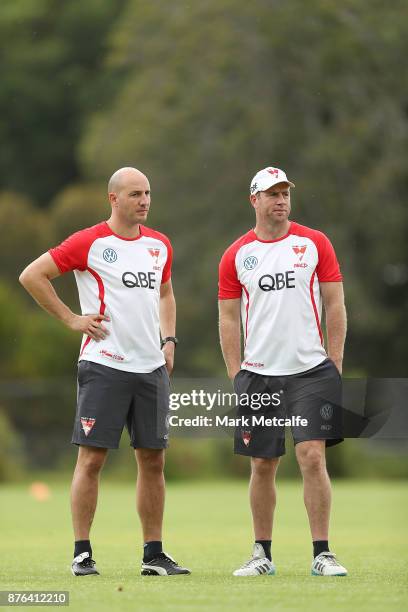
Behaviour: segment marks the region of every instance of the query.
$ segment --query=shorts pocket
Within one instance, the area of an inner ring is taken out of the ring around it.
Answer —
[[[342,380],[342,375],[339,371],[337,367],[332,359],[328,358],[328,361],[331,363],[332,367],[336,373],[340,380]]]
[[[77,380],[79,385],[83,385],[86,380],[86,375],[88,368],[89,362],[85,360],[82,360],[78,362]]]
[[[241,375],[243,371],[241,368],[234,377],[232,381],[232,385],[235,392],[237,392],[237,386]]]

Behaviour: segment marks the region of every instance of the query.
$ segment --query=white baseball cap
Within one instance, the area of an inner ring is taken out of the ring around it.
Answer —
[[[272,167],[268,167],[259,171],[253,178],[251,182],[250,189],[250,194],[252,195],[260,191],[264,191],[268,189],[274,185],[279,183],[286,182],[289,186],[294,188],[296,186],[290,181],[289,181],[284,171],[280,169]]]

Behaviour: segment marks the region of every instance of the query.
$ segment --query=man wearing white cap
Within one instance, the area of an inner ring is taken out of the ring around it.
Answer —
[[[219,282],[220,338],[227,370],[239,399],[234,453],[251,456],[250,500],[253,519],[255,542],[252,557],[233,573],[237,576],[252,576],[275,573],[271,550],[273,515],[276,501],[275,478],[280,458],[285,452],[285,425],[290,425],[304,485],[304,497],[313,543],[312,574],[322,576],[347,575],[347,570],[341,566],[329,548],[328,537],[331,497],[330,481],[326,470],[325,449],[342,441],[341,376],[346,324],[342,277],[333,246],[322,232],[303,226],[289,219],[291,210],[290,189],[296,187],[279,168],[267,167],[256,174],[250,185],[250,202],[255,211],[256,226],[237,240],[225,252],[220,263]],[[322,304],[325,310],[327,345],[326,353],[321,325]],[[244,355],[241,359],[241,319],[244,338]]]

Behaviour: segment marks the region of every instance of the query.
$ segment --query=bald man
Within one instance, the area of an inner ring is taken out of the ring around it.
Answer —
[[[109,449],[117,449],[123,429],[126,424],[138,467],[137,490],[137,507],[143,531],[144,549],[141,573],[145,575],[190,574],[189,570],[178,565],[162,548],[162,529],[165,489],[163,470],[165,449],[168,443],[169,378],[174,364],[176,308],[171,279],[172,247],[166,236],[145,226],[151,202],[150,186],[147,177],[136,168],[121,168],[113,174],[108,185],[108,196],[111,207],[111,215],[108,220],[75,233],[30,264],[22,273],[19,280],[41,307],[73,331],[83,333],[78,363],[78,400],[72,443],[78,446],[78,457],[71,489],[71,507],[75,540],[74,557],[71,568],[74,576],[99,575],[92,556],[90,533],[97,502],[99,476]],[[74,272],[79,294],[82,315],[75,314],[60,300],[51,283],[54,278],[70,271]]]

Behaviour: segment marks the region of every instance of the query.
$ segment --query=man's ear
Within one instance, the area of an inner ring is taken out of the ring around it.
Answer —
[[[109,201],[112,207],[116,207],[117,205],[117,197],[115,193],[114,192],[110,192],[108,195]]]
[[[249,196],[249,200],[251,205],[254,209],[256,208],[257,198],[256,194],[252,194]]]

